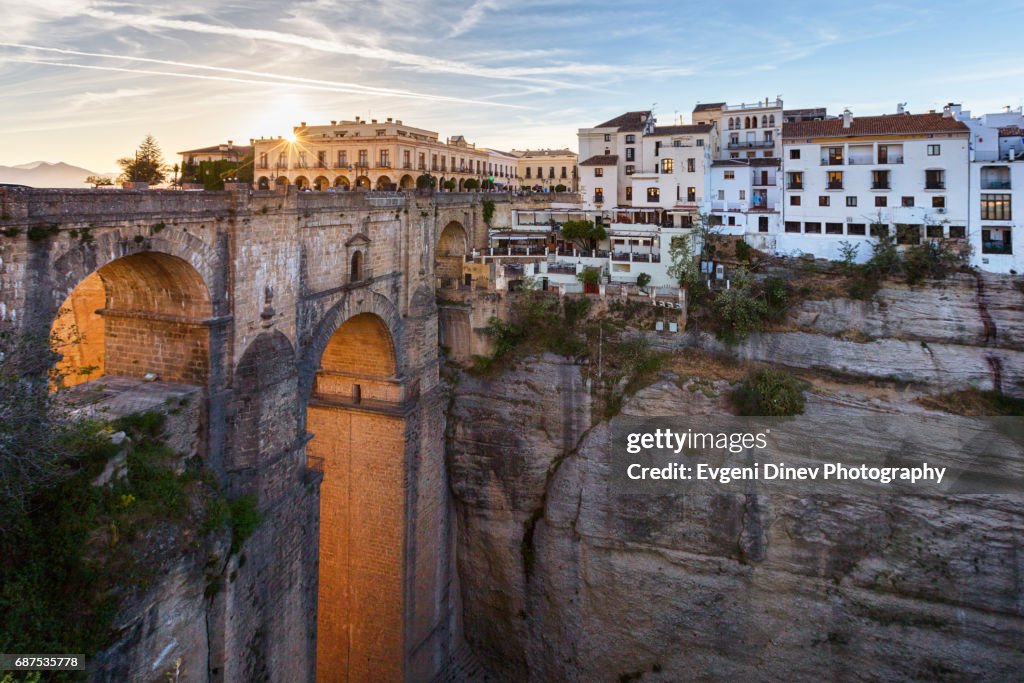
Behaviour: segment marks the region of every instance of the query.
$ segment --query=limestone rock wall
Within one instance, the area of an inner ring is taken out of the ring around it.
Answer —
[[[1010,680],[1024,668],[1024,608],[1019,604],[1024,515],[1018,505],[993,498],[782,496],[755,493],[649,497],[616,494],[609,481],[609,422],[584,432],[554,420],[551,402],[578,394],[579,370],[545,359],[530,362],[489,382],[463,377],[456,390],[449,458],[459,522],[459,565],[466,635],[478,659],[501,681],[848,680]],[[639,392],[625,404],[625,415],[690,415],[722,413],[726,405],[726,382],[691,392],[679,378],[669,378]],[[811,415],[873,411],[879,406],[858,408],[849,396],[810,395],[807,410]],[[534,403],[523,398],[542,385],[545,390]]]

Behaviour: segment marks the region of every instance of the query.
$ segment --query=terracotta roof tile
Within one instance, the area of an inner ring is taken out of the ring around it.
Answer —
[[[610,166],[617,165],[618,155],[595,155],[580,163],[579,166]]]
[[[998,132],[1000,137],[1011,137],[1024,136],[1024,130],[1017,126],[1010,126],[1006,127],[1001,127]]]
[[[651,111],[633,111],[621,115],[598,125],[596,128],[616,128],[621,131],[642,131],[646,121],[651,115]]]
[[[797,138],[828,137],[854,137],[858,136],[931,133],[969,133],[969,128],[964,124],[951,117],[945,117],[942,113],[926,114],[896,114],[876,116],[854,116],[850,128],[844,128],[842,118],[811,121],[787,122],[783,124],[783,137],[788,139]]]

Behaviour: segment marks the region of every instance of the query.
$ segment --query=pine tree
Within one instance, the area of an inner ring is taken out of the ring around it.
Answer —
[[[146,182],[152,184],[159,184],[166,180],[167,167],[163,159],[162,152],[157,142],[151,134],[147,134],[134,155],[119,159],[118,163],[122,169],[121,182]]]

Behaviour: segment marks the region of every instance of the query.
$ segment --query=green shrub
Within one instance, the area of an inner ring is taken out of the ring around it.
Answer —
[[[651,278],[650,274],[644,272],[639,274],[636,281],[637,286],[642,290],[646,288],[650,283],[652,278]]]
[[[737,259],[741,261],[749,262],[754,254],[754,249],[743,240],[741,239],[735,242],[735,254]]]
[[[943,279],[957,267],[959,258],[946,243],[937,241],[928,240],[921,244],[906,249],[903,256],[903,268],[908,284],[915,285],[926,279]]]
[[[262,515],[258,507],[256,495],[244,495],[230,502],[232,538],[231,553],[237,553],[244,542],[251,536],[262,521]]]
[[[803,413],[805,404],[804,391],[807,385],[786,371],[769,368],[765,368],[751,374],[734,389],[731,396],[734,407],[739,415],[750,416],[791,416]]]
[[[763,286],[763,294],[767,309],[768,316],[774,320],[781,320],[785,315],[789,307],[790,295],[790,289],[788,285],[782,278],[773,276],[766,279]]]
[[[601,272],[599,268],[587,266],[581,272],[577,274],[577,278],[583,283],[589,285],[596,285],[600,283]]]

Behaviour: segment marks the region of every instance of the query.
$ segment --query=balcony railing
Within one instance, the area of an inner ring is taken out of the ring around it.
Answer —
[[[392,168],[390,162],[385,161],[382,161],[378,164],[378,168],[388,169]]]
[[[355,163],[355,167],[358,168],[368,169],[370,166],[369,162],[365,161],[359,161]]]
[[[982,252],[988,254],[1012,254],[1012,243],[1005,241],[990,241],[982,243]]]
[[[1011,189],[1011,180],[982,180],[981,189],[986,190]]]
[[[829,182],[827,185],[827,189],[832,190],[843,190],[843,183],[839,182]]]
[[[792,183],[787,184],[786,189],[789,190],[803,190],[805,186],[801,183],[796,183],[790,182]]]
[[[941,190],[945,189],[945,183],[941,181],[935,181],[931,182],[926,182],[925,187],[926,190]]]
[[[727,145],[727,149],[754,149],[771,148],[775,146],[775,140],[762,140],[760,141],[752,141],[730,142]]]
[[[883,183],[872,183],[871,190],[887,190],[891,189],[888,181]]]
[[[836,159],[830,158],[825,158],[821,159],[821,166],[839,166],[844,164],[844,160],[841,158]]]

